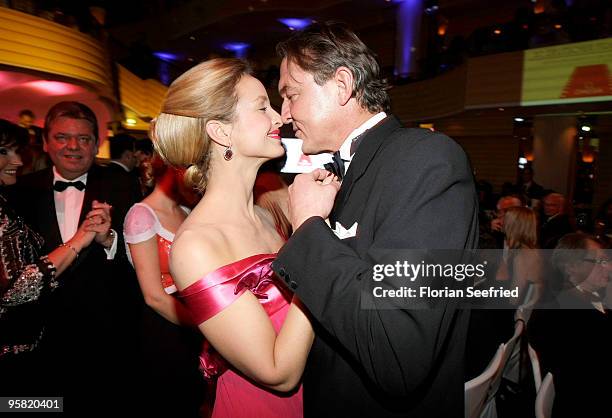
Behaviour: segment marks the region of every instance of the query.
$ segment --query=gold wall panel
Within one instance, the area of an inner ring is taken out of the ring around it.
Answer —
[[[119,86],[121,102],[123,106],[136,113],[139,118],[155,118],[160,111],[162,103],[167,91],[167,87],[155,80],[150,79],[146,80],[141,79],[122,66],[118,65]]]
[[[84,81],[94,85],[103,96],[113,98],[112,79],[109,60],[105,46],[93,38],[78,31],[44,19],[6,8],[0,7],[0,64],[4,65],[49,73]]]

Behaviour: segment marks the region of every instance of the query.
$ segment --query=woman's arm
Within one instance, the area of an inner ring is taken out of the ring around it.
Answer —
[[[299,383],[314,336],[311,324],[295,298],[289,309],[284,323],[277,336],[270,319],[258,299],[250,291],[246,291],[228,306],[219,313],[199,324],[199,328],[209,342],[232,365],[246,375],[261,384],[278,391],[289,391]],[[171,270],[176,283],[180,289],[184,289],[208,273],[223,265],[228,264],[227,256],[219,252],[223,245],[215,245],[216,240],[208,240],[201,233],[186,232],[174,243]]]
[[[247,291],[228,307],[199,326],[203,334],[222,356],[241,372],[263,385],[278,391],[288,391],[294,388],[300,381],[314,337],[312,327],[306,316],[294,300],[290,307],[281,330],[277,336],[269,318],[258,300],[251,292]]]
[[[15,306],[31,302],[39,298],[44,289],[57,287],[58,283],[55,280],[77,257],[81,250],[89,245],[96,234],[88,230],[90,221],[86,220],[81,225],[73,237],[67,242],[59,246],[47,255],[43,256],[35,263],[23,266],[19,271],[13,272],[13,277],[8,277],[4,280],[11,284],[1,292],[0,299],[0,305],[9,306]],[[2,270],[2,274],[7,273]]]
[[[194,325],[186,308],[174,297],[166,293],[161,282],[161,274],[159,263],[157,240],[156,235],[147,240],[134,244],[128,244],[131,257],[133,261],[139,284],[142,293],[146,304],[167,320],[177,325]]]

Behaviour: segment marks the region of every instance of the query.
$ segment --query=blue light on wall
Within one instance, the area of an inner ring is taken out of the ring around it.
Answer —
[[[246,52],[250,45],[246,43],[240,42],[231,42],[223,45],[224,49],[234,52],[236,57],[242,59],[246,57]]]
[[[167,86],[170,84],[171,80],[170,71],[170,67],[168,61],[164,60],[161,61],[159,65],[158,70],[158,77],[161,82],[165,85]]]
[[[413,56],[416,50],[420,29],[421,19],[423,11],[423,0],[404,0],[402,1],[395,1],[398,3],[397,10],[397,36],[398,48],[396,58],[396,63],[395,74],[401,77],[406,77],[415,71],[415,60]]]
[[[180,59],[180,58],[177,54],[173,54],[168,52],[161,52],[157,51],[159,52],[154,52],[153,55],[162,60],[167,61],[175,61]]]
[[[280,18],[277,20],[286,26],[291,30],[301,30],[307,27],[313,23],[313,20],[308,18]]]

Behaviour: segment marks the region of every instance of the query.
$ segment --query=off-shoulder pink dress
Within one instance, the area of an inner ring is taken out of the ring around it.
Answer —
[[[235,262],[222,267],[208,274],[179,293],[179,296],[190,310],[197,323],[202,323],[230,305],[247,290],[252,292],[259,300],[270,318],[275,330],[279,332],[290,305],[291,295],[284,289],[275,284],[271,267],[276,254],[259,254]],[[200,357],[201,371],[209,378],[218,378],[212,418],[301,418],[303,414],[302,391],[301,386],[296,390],[287,394],[270,391],[247,379],[229,366],[211,347],[206,346]]]

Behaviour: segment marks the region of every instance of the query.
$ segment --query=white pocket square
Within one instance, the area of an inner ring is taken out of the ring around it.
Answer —
[[[332,230],[337,237],[342,240],[356,236],[357,232],[358,223],[356,222],[349,228],[348,229],[343,226],[340,222],[335,222],[335,229]]]

